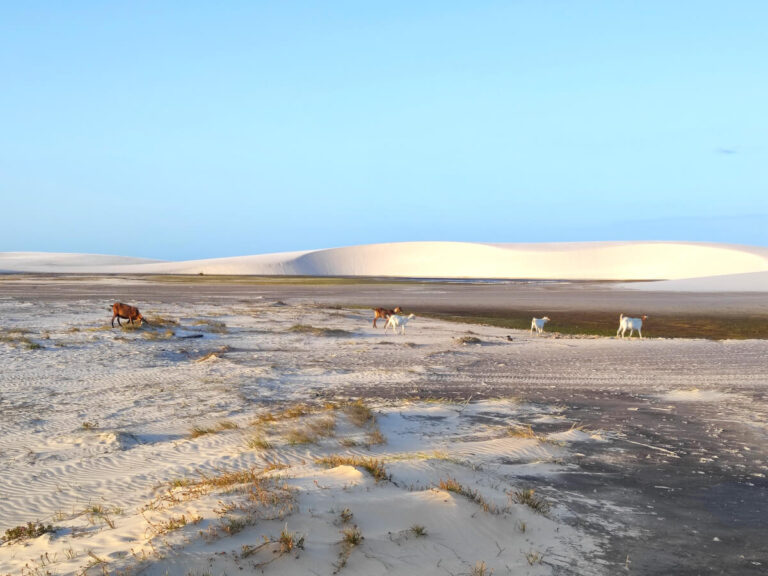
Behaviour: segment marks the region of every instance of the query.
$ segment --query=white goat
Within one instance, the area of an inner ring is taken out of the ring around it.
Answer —
[[[617,332],[617,338],[621,333],[621,338],[623,338],[626,330],[629,329],[630,331],[629,337],[631,338],[634,331],[637,330],[641,339],[643,338],[641,330],[643,323],[647,318],[647,316],[643,314],[642,318],[637,318],[625,317],[620,313],[620,321],[619,328]]]
[[[404,334],[406,324],[415,317],[415,314],[411,314],[407,317],[395,314],[393,314],[388,317],[385,327],[384,331],[385,335],[388,327],[392,327],[394,333],[396,334],[398,325],[401,329],[401,334]]]
[[[532,335],[534,328],[537,332],[537,334],[542,334],[545,324],[550,321],[550,318],[546,316],[542,318],[532,318],[531,328],[530,331]]]

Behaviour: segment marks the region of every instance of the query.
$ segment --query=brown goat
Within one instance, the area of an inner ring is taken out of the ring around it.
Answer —
[[[118,325],[121,326],[120,319],[127,319],[133,325],[135,320],[138,320],[142,324],[145,322],[149,324],[144,318],[138,309],[138,308],[118,302],[115,302],[112,307],[113,312],[112,323],[112,327],[114,327],[115,318],[117,318]]]
[[[373,309],[374,311],[373,327],[376,328],[376,323],[379,318],[386,320],[388,320],[391,315],[396,314],[401,314],[403,310],[399,307],[395,307],[397,308],[391,309],[377,308]]]

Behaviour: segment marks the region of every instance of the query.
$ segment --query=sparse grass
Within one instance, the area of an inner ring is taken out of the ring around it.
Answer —
[[[168,340],[174,337],[174,332],[169,329],[164,331],[154,330],[146,330],[142,332],[142,337],[147,340]]]
[[[84,421],[81,425],[82,429],[90,431],[95,429],[98,427],[97,423],[88,421]]]
[[[336,337],[346,337],[351,336],[354,334],[346,330],[316,327],[302,324],[294,324],[289,330],[289,332],[304,334],[310,334],[315,336]]]
[[[217,333],[222,334],[228,331],[226,324],[224,322],[207,319],[198,320],[192,323],[193,325],[203,328],[206,331],[212,333]]]
[[[417,537],[423,537],[427,535],[427,532],[425,527],[421,525],[415,524],[411,526],[409,530]]]
[[[465,335],[465,336],[454,338],[454,340],[457,344],[464,345],[469,345],[480,344],[483,342],[475,336]]]
[[[200,479],[184,479],[169,483],[169,489],[160,492],[158,496],[140,509],[143,515],[146,511],[156,512],[175,507],[182,503],[202,498],[210,494],[218,494],[220,504],[213,510],[219,517],[219,522],[210,525],[202,534],[206,540],[213,540],[223,536],[235,534],[261,520],[273,520],[282,519],[295,510],[296,504],[295,490],[277,476],[266,475],[270,470],[280,469],[279,464],[260,471],[254,468],[246,470],[217,471],[212,474],[201,474]],[[166,520],[154,524],[147,519],[157,534],[171,527]],[[173,526],[180,525],[185,520],[191,522],[197,518],[187,518],[171,518],[174,522]]]
[[[478,561],[473,567],[470,573],[471,576],[490,576],[494,571],[488,571],[487,564],[483,561]]]
[[[283,554],[289,553],[297,547],[303,548],[303,536],[300,540],[296,538],[296,533],[288,531],[287,524],[286,524],[283,529],[278,540],[280,545],[280,553]]]
[[[192,428],[189,434],[189,439],[194,439],[204,435],[217,433],[215,432],[219,431],[215,428],[205,428],[197,426]]]
[[[478,504],[482,507],[485,512],[495,514],[499,513],[498,507],[488,501],[476,490],[472,490],[462,485],[455,479],[450,477],[440,481],[438,486],[442,489],[451,492],[461,495]]]
[[[99,504],[95,504],[93,505],[89,505],[83,512],[90,515],[98,516],[105,515],[106,511],[103,505]]]
[[[256,568],[262,568],[273,561],[282,556],[290,553],[296,549],[304,549],[304,536],[297,538],[296,532],[289,532],[286,524],[277,540],[264,537],[264,542],[258,546],[243,545],[242,548],[241,558],[245,558],[254,554],[267,547],[276,545],[277,549],[273,551],[275,556],[269,560],[255,565]]]
[[[181,516],[173,517],[173,516],[162,522],[154,524],[152,526],[156,534],[163,534],[180,529],[190,524],[196,524],[204,519],[200,516],[192,516],[188,519],[183,513]]]
[[[25,525],[20,525],[6,530],[2,539],[2,541],[6,543],[11,542],[19,542],[38,537],[47,533],[55,533],[56,529],[51,524],[45,525],[39,522],[29,522]]]
[[[308,433],[317,437],[333,437],[335,434],[336,421],[335,416],[331,415],[319,417],[306,423]]]
[[[350,522],[351,521],[353,517],[353,513],[351,512],[349,508],[344,508],[340,514],[340,521],[342,524],[346,524]]]
[[[228,516],[226,516],[221,519],[221,528],[227,535],[231,536],[240,532],[248,526],[248,520],[241,518],[235,518]]]
[[[365,442],[368,447],[375,445],[379,445],[388,443],[386,438],[378,426],[374,426],[366,435]]]
[[[346,528],[341,531],[342,539],[340,543],[341,547],[338,562],[334,565],[336,569],[332,574],[336,574],[339,572],[345,567],[353,549],[360,544],[364,538],[356,525],[355,526]]]
[[[530,425],[521,426],[517,425],[511,426],[507,429],[507,436],[511,437],[527,439],[536,439],[537,436]]]
[[[355,526],[343,529],[341,532],[342,534],[342,542],[354,547],[360,544],[363,539],[363,537],[360,531],[356,525]]]
[[[276,412],[267,412],[259,415],[252,423],[254,425],[258,425],[266,423],[271,423],[283,420],[295,418],[313,413],[319,410],[306,404],[298,403],[285,408]]]
[[[189,439],[194,439],[204,435],[213,434],[227,430],[238,429],[239,427],[237,424],[230,421],[222,420],[214,427],[203,427],[197,426],[193,427],[189,434]]]
[[[42,346],[38,343],[30,339],[28,335],[30,331],[23,328],[16,328],[8,329],[0,328],[0,343],[5,343],[15,348],[22,347],[29,350],[33,350],[42,349]]]
[[[106,525],[113,529],[115,528],[115,524],[109,515],[110,512],[101,504],[92,504],[85,508],[82,513],[86,515],[90,523],[96,525],[97,520],[101,520]],[[113,511],[118,510],[122,511],[122,509],[113,509]]]
[[[147,322],[150,326],[159,327],[179,326],[179,321],[175,319],[165,316],[152,314],[152,316],[147,315]]]
[[[311,444],[317,441],[318,437],[309,430],[303,427],[296,427],[288,431],[285,436],[288,443],[292,445]]]
[[[389,480],[389,476],[382,462],[376,459],[351,456],[331,455],[315,460],[316,463],[332,468],[343,465],[346,465],[364,469],[378,482],[382,480]]]
[[[247,443],[248,448],[253,449],[268,450],[273,448],[273,444],[262,435],[255,435],[248,440]]]
[[[547,501],[535,495],[535,491],[532,489],[526,489],[522,490],[516,490],[509,493],[508,494],[512,502],[526,505],[537,513],[544,515],[549,511],[551,506]]]
[[[362,427],[375,419],[372,411],[361,399],[355,400],[357,401],[345,403],[341,408],[351,422],[358,427]]]
[[[202,479],[193,485],[202,486],[207,485],[219,489],[228,488],[234,485],[241,484],[258,484],[262,479],[255,469],[249,469],[245,470],[222,471],[215,475],[209,476],[201,473]]]
[[[181,488],[190,486],[194,483],[191,479],[187,478],[178,478],[171,481],[168,485],[172,488]]]
[[[540,553],[534,551],[530,551],[525,554],[527,561],[531,567],[536,564],[541,564],[543,557]]]

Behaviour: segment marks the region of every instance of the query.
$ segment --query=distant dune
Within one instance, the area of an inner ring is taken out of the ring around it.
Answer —
[[[762,285],[768,269],[768,248],[721,244],[677,242],[605,242],[583,243],[497,244],[448,242],[405,242],[354,246],[329,249],[178,262],[155,261],[112,256],[45,253],[0,253],[0,272],[135,274],[200,274],[401,277],[468,279],[472,278],[598,280],[673,280],[741,275],[732,282],[754,281]],[[725,290],[730,282],[724,278],[717,286]]]
[[[38,273],[76,273],[81,271],[98,273],[116,267],[142,265],[162,262],[158,260],[95,254],[36,252],[0,252],[0,273],[19,273],[23,272]]]

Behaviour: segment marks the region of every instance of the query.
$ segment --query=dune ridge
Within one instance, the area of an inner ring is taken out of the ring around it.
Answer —
[[[98,255],[42,253],[0,253],[0,272],[132,274],[200,274],[397,277],[464,279],[483,278],[506,279],[615,280],[673,280],[718,276],[768,273],[768,248],[725,244],[684,242],[599,242],[498,244],[457,242],[402,242],[364,245],[325,249],[174,262]]]

